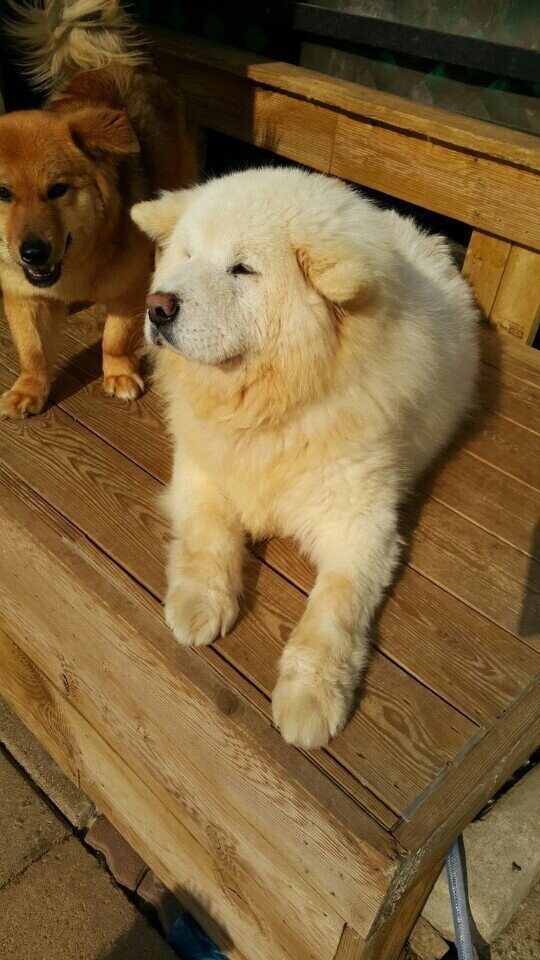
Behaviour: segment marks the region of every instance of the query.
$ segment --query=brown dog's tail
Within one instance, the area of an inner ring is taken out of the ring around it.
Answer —
[[[5,29],[21,50],[21,60],[33,86],[47,92],[60,89],[77,73],[102,67],[114,63],[135,66],[145,63],[147,59],[133,22],[117,0],[31,0],[27,2],[8,0],[8,5],[17,17],[5,23]]]

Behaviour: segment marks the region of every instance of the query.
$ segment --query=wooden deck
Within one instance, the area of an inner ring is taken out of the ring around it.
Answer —
[[[24,422],[0,421],[0,690],[63,767],[206,926],[229,957],[247,960],[385,960],[396,957],[437,873],[448,844],[538,743],[539,706],[538,569],[538,477],[540,438],[537,429],[540,364],[537,352],[485,331],[480,401],[475,419],[421,491],[403,519],[411,540],[406,563],[374,628],[375,649],[356,712],[345,731],[327,749],[308,755],[286,746],[270,723],[270,699],[280,650],[303,609],[313,573],[289,544],[276,541],[255,548],[248,565],[242,617],[230,637],[197,652],[178,648],[162,620],[165,524],[155,499],[169,471],[169,447],[161,424],[159,399],[152,390],[130,407],[104,397],[100,387],[99,320],[90,310],[71,317],[61,343],[61,363],[51,404],[44,415]],[[11,386],[17,366],[4,318],[0,321],[0,391]]]

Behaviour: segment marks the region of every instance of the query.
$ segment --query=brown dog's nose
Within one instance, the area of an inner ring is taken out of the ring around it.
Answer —
[[[180,302],[178,298],[175,294],[158,291],[149,295],[146,302],[150,319],[153,324],[158,327],[173,320],[178,313]]]
[[[41,267],[47,264],[51,255],[52,249],[50,243],[34,236],[26,237],[21,243],[19,250],[22,261],[29,266],[37,267]]]

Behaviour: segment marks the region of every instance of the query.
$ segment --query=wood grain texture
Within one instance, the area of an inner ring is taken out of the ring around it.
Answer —
[[[443,591],[429,584],[432,567],[424,565],[430,554],[423,549],[423,577],[406,570],[399,590],[384,608],[375,641],[388,656],[475,722],[488,722],[504,708],[538,669],[534,655],[521,644],[509,638],[500,630],[494,629]],[[448,506],[458,514],[457,547],[448,547],[446,559],[452,582],[463,580],[463,558],[459,548],[459,537],[469,538],[469,525],[464,523],[463,514],[487,532],[528,554],[539,551],[533,540],[535,522],[538,514],[536,497],[528,488],[460,450],[454,448],[443,470],[437,470],[426,486],[433,499]],[[169,470],[168,455],[158,424],[157,398],[150,392],[145,399],[145,420],[148,415],[147,441],[137,449],[138,434],[126,428],[122,418],[111,417],[108,401],[98,392],[89,397],[87,386],[75,396],[61,400],[63,408],[160,477],[165,477]],[[306,591],[312,586],[312,571],[290,547],[273,543],[257,552],[284,575]],[[428,511],[420,521],[421,536],[424,522],[428,525],[425,537],[430,544],[446,527],[446,519],[433,519]],[[86,373],[92,375],[99,369],[99,358],[89,351],[85,353]],[[479,559],[474,548],[469,561],[473,566],[465,581],[474,588]],[[266,683],[259,686],[268,692],[273,682],[273,664],[270,660]],[[375,811],[372,804],[369,808],[388,827],[391,823],[380,808]],[[84,317],[78,335],[83,346],[87,336]],[[452,661],[445,655],[446,644],[457,651]],[[498,602],[498,594],[488,583],[485,587],[489,601],[493,591]],[[243,660],[249,677],[250,646]],[[343,768],[340,764],[339,780],[350,790],[352,785],[344,783]],[[440,558],[435,548],[436,572],[441,570]],[[68,345],[63,355],[66,362],[73,347]],[[530,562],[523,557],[521,570]],[[514,613],[520,603],[514,599]]]
[[[524,344],[515,338],[509,337],[500,338],[494,331],[484,330],[481,341],[482,345],[482,357],[483,361],[498,370],[504,375],[511,375],[536,387],[540,387],[540,351],[528,349]]]
[[[422,488],[430,497],[509,545],[526,554],[540,559],[538,548],[534,543],[534,532],[538,517],[538,494],[528,486],[477,458],[470,455],[467,450],[454,446],[450,452],[443,469],[436,468],[422,481]]]
[[[189,114],[197,123],[324,172],[329,172],[336,125],[336,115],[331,111],[302,99],[285,96],[261,86],[249,84],[245,79],[232,75],[226,76],[210,67],[205,71],[203,84],[198,70],[190,71],[187,62],[183,67],[180,79]]]
[[[246,78],[249,82],[291,94],[338,110],[441,141],[449,145],[484,154],[512,164],[540,171],[540,158],[536,137],[424,104],[290,64],[278,62],[257,55],[155,28],[154,35],[159,46],[160,59],[165,69],[180,82],[186,67],[204,77],[209,69]]]
[[[334,960],[359,960],[362,956],[365,944],[365,942],[354,929],[345,924],[343,931]]]
[[[523,628],[524,607],[527,606],[527,623],[534,620],[533,608],[538,610],[540,574],[538,563],[480,528],[469,523],[459,515],[434,500],[428,500],[422,507],[422,520],[410,534],[410,549],[406,560],[410,566],[483,615],[516,636],[529,640]]]
[[[450,843],[506,781],[515,769],[531,755],[540,743],[540,681],[536,679],[459,762],[449,766],[446,774],[409,813],[395,831],[396,836],[408,850],[422,850],[422,856],[434,863],[442,858]]]
[[[482,405],[533,432],[538,433],[538,410],[540,402],[540,388],[527,381],[508,374],[503,374],[501,370],[492,367],[487,363],[483,362],[480,366],[479,375],[479,400]]]
[[[473,230],[462,269],[462,273],[473,289],[477,303],[485,315],[489,318],[506,265],[511,247],[511,243],[488,235],[477,230]]]
[[[0,434],[0,456],[20,478],[71,521],[156,597],[164,596],[164,543],[166,539],[167,525],[155,505],[160,488],[157,482],[92,434],[77,426],[76,422],[53,406],[43,417],[26,422],[5,424],[5,432]],[[275,629],[280,636],[290,632],[295,621],[288,610],[286,602],[295,596],[293,590],[270,605],[261,593],[271,581],[268,571],[260,581],[253,569],[252,576],[246,578],[245,617],[236,628],[247,648],[253,647],[253,637],[263,644]],[[314,760],[356,798],[385,826],[392,826],[395,814],[350,774],[328,752],[320,752]],[[242,689],[263,709],[266,718],[270,717],[269,697],[271,688],[255,687],[250,680]],[[47,450],[51,451],[49,429],[56,438],[52,443],[70,459],[67,465],[58,458],[50,472],[46,466]],[[217,669],[224,669],[224,648],[220,646],[200,651],[200,656],[210,656]],[[83,477],[88,464],[93,471],[88,491]],[[123,535],[122,528],[127,517],[126,505],[131,504],[129,529]],[[28,459],[28,450],[36,448],[36,458],[32,465]],[[236,683],[243,678],[234,670],[228,674]],[[20,446],[16,439],[22,429],[26,444]],[[0,366],[0,390],[7,375]],[[146,544],[138,556],[138,539],[144,539]],[[78,442],[82,445],[80,463],[76,451]],[[117,420],[117,431],[122,434],[121,420]],[[108,519],[113,508],[115,520]],[[262,699],[256,695],[264,689]],[[109,414],[105,422],[113,422]]]
[[[456,706],[465,716],[483,725],[490,725],[536,675],[540,667],[540,660],[534,651],[466,606],[460,601],[410,568],[404,568],[380,614],[375,631],[375,644],[384,654],[444,699]],[[272,540],[256,549],[263,559],[284,575],[288,575],[301,590],[310,591],[314,581],[314,572],[287,541]]]
[[[3,558],[9,549],[10,562],[0,568],[5,599],[2,616],[16,631],[21,648],[116,751],[126,756],[138,775],[174,809],[191,832],[225,870],[232,855],[237,870],[247,871],[268,892],[281,883],[286,899],[308,891],[303,908],[307,923],[319,928],[319,936],[332,937],[334,911],[344,909],[344,918],[364,929],[386,883],[383,870],[390,860],[342,829],[329,814],[281,772],[260,744],[242,730],[242,714],[246,708],[223,685],[214,703],[189,679],[190,667],[197,659],[192,652],[179,649],[159,620],[121,594],[114,602],[115,591],[88,562],[36,516],[32,516],[3,489],[1,534]],[[321,876],[327,877],[326,902],[324,909],[316,894]],[[73,609],[77,631],[65,630],[69,609]],[[279,831],[281,854],[269,845],[275,831]],[[276,872],[270,885],[262,879],[267,868]],[[361,901],[354,894],[359,882],[366,891]],[[48,614],[44,623],[43,608],[46,593]],[[309,943],[311,935],[306,929],[303,935]],[[7,504],[13,508],[7,521]]]
[[[449,152],[441,143],[407,137],[399,131],[346,116],[339,116],[330,171],[334,175],[383,192],[469,224],[476,229],[538,249],[540,245],[540,179],[531,171],[503,166],[491,159],[462,151]]]
[[[153,507],[158,483],[54,407],[41,417],[23,425],[8,423],[0,434],[0,460],[42,497],[79,528],[156,597],[164,597],[163,542],[166,534],[161,517]],[[368,673],[364,695],[346,730],[333,741],[325,755],[329,755],[397,815],[401,812],[474,733],[474,727],[417,682],[385,660],[377,667],[374,661]],[[269,698],[275,682],[277,662],[285,641],[304,610],[304,598],[265,567],[253,563],[246,568],[243,614],[234,630],[218,644],[219,654],[266,696],[269,716]],[[380,743],[382,738],[392,753],[391,763],[381,762]],[[403,730],[417,746],[415,751],[401,749]],[[54,463],[48,468],[47,459],[54,448]],[[25,444],[19,442],[21,429],[25,430]],[[368,807],[377,816],[378,806]]]
[[[513,245],[503,274],[491,312],[491,322],[526,343],[532,343],[538,326],[540,307],[540,254],[517,245]]]
[[[172,818],[170,813],[118,756],[20,649],[14,641],[12,629],[3,624],[0,614],[0,655],[3,673],[2,692],[18,715],[75,784],[85,792],[107,816],[180,901],[185,904],[230,960],[243,960],[247,955],[241,953],[231,940],[226,924],[227,907],[223,908],[209,893],[215,884],[214,869],[208,869],[208,856],[179,821]],[[260,954],[257,943],[254,950]]]
[[[538,464],[540,460],[540,435],[519,424],[488,410],[479,409],[473,419],[461,447],[477,458],[538,491],[540,487]]]
[[[210,45],[176,39],[160,32],[160,67],[182,88],[189,113],[196,122],[319,169],[387,193],[471,224],[476,229],[538,249],[540,245],[540,192],[538,179],[539,153],[535,138],[414,104],[406,100],[289,65],[273,63]]]
[[[396,876],[379,915],[369,936],[362,954],[362,960],[399,960],[401,952],[414,925],[431,891],[443,864],[439,861],[422,871],[408,886],[404,884],[400,874]]]

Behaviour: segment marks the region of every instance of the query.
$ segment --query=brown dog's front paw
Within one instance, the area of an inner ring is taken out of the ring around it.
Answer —
[[[47,399],[47,392],[34,388],[33,385],[21,379],[21,381],[17,381],[12,389],[5,392],[0,399],[0,415],[5,418],[17,419],[21,419],[31,415],[40,414],[44,407]]]
[[[144,391],[144,383],[141,377],[133,372],[115,375],[109,375],[104,377],[103,385],[105,393],[109,396],[115,396],[121,400],[130,401],[136,400]]]

